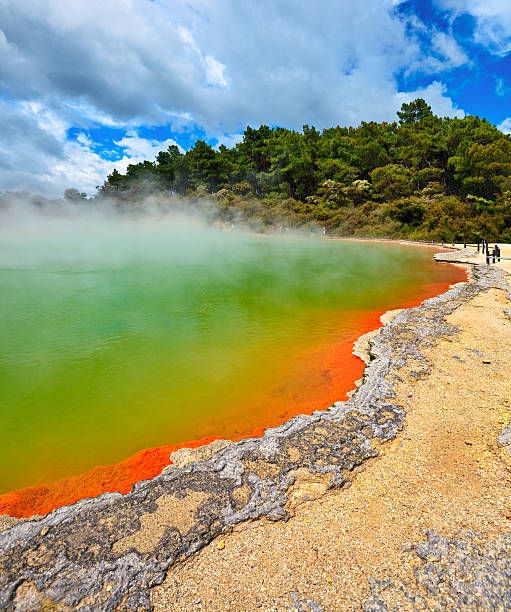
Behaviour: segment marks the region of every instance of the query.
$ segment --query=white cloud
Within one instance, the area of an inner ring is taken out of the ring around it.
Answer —
[[[305,0],[261,1],[257,3],[235,3],[230,0],[182,0],[151,2],[144,0],[87,0],[25,0],[16,4],[0,0],[0,21],[10,48],[0,65],[0,84],[4,92],[15,99],[39,100],[59,114],[84,107],[116,124],[163,124],[188,114],[212,136],[236,132],[248,124],[267,123],[298,127],[305,123],[323,126],[356,122],[367,118],[390,119],[395,111],[392,104],[396,88],[395,74],[421,59],[421,50],[408,35],[405,23],[396,14],[393,0],[368,0],[363,3],[328,1],[318,6]],[[437,37],[437,44],[455,65],[462,61],[462,54],[452,43]]]
[[[217,149],[220,145],[224,145],[228,148],[232,148],[243,140],[243,133],[235,133],[233,134],[225,134],[219,137],[218,140]]]
[[[501,97],[509,93],[510,89],[507,85],[505,79],[496,77],[495,82],[495,92],[497,96]]]
[[[449,69],[459,67],[463,65],[471,63],[467,55],[458,44],[452,35],[441,31],[435,30],[431,38],[432,47],[440,56],[445,64],[445,68]]]
[[[434,114],[442,117],[446,116],[462,118],[465,116],[465,112],[455,106],[450,98],[446,94],[446,86],[440,82],[436,81],[426,87],[410,92],[401,92],[396,95],[396,100],[399,104],[408,103],[417,98],[424,98],[431,107]]]
[[[471,66],[472,62],[454,37],[451,31],[443,31],[424,23],[414,15],[406,16],[406,22],[411,38],[417,49],[422,49],[422,52],[417,51],[415,61],[407,67],[406,74],[423,73],[430,74],[445,72],[461,66]]]
[[[228,81],[225,75],[226,67],[225,65],[218,61],[213,57],[209,55],[206,55],[203,60],[205,73],[207,83],[213,86],[228,87]]]
[[[226,66],[210,55],[204,56],[201,51],[190,31],[180,26],[177,31],[183,41],[197,56],[204,71],[205,80],[208,85],[222,87],[228,87],[228,80],[225,74]]]
[[[0,50],[5,53],[9,51],[9,44],[5,35],[2,29],[0,27]]]
[[[76,140],[71,141],[66,138],[66,127],[62,121],[46,109],[42,110],[38,104],[22,104],[14,105],[0,102],[0,123],[10,129],[4,129],[0,143],[0,181],[1,189],[7,191],[33,191],[49,196],[60,196],[67,187],[77,187],[91,195],[95,193],[97,185],[101,185],[114,168],[124,172],[129,164],[154,159],[159,151],[165,150],[176,142],[171,139],[160,141],[140,137],[136,131],[130,130],[117,143],[124,151],[123,157],[117,161],[110,161],[103,158],[94,150],[94,144],[84,132],[79,133]],[[30,134],[30,139],[20,139],[20,134]]]
[[[502,123],[497,126],[497,128],[505,134],[507,134],[511,135],[511,117],[507,117]]]
[[[65,121],[39,102],[35,101],[21,102],[21,112],[27,116],[32,116],[37,122],[38,126],[41,130],[50,134],[59,139],[63,140],[66,135],[66,131],[68,126]]]
[[[114,143],[123,149],[127,157],[131,160],[136,160],[140,161],[147,160],[153,161],[159,151],[166,150],[170,145],[177,145],[181,152],[185,152],[174,139],[169,139],[161,141],[153,139],[146,139],[139,136],[135,130],[129,130],[123,138]]]
[[[434,0],[440,8],[452,12],[452,19],[463,14],[469,14],[476,19],[475,42],[486,48],[495,55],[504,56],[511,52],[511,2],[507,0]]]

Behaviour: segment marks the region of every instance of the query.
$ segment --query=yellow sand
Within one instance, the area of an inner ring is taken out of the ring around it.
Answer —
[[[489,246],[490,254],[493,250],[493,247],[497,244],[501,251],[501,257],[506,257],[510,260],[497,262],[495,264],[491,264],[509,273],[511,273],[511,244],[502,243],[490,243]],[[470,259],[470,261],[480,263],[486,263],[486,257],[481,253],[477,254],[477,249],[471,246],[466,247],[476,254],[476,259]],[[455,247],[462,249],[464,245],[462,244],[456,244]]]

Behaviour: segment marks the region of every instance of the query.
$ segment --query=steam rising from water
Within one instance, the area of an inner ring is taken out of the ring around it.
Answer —
[[[254,227],[249,228],[242,219],[221,219],[217,205],[209,200],[185,201],[175,198],[152,196],[130,204],[103,199],[72,202],[61,200],[40,202],[35,197],[5,196],[0,198],[0,267],[6,269],[29,269],[49,272],[88,271],[98,272],[131,264],[198,265],[206,266],[214,278],[232,280],[232,275],[238,275],[238,264],[242,261],[253,261],[255,244],[269,238],[254,234]],[[288,256],[269,263],[269,270],[280,271],[278,286],[294,286],[301,276],[300,260],[303,254],[291,250]],[[278,234],[279,239],[307,241],[310,249],[317,242],[309,231]]]
[[[0,268],[14,270],[38,271],[48,273],[84,272],[99,273],[134,265],[197,266],[209,269],[208,274],[218,282],[234,283],[239,277],[242,261],[252,269],[254,265],[267,276],[266,281],[275,283],[281,294],[298,289],[305,271],[301,264],[320,243],[309,233],[297,231],[273,236],[257,235],[239,220],[220,220],[215,204],[204,200],[186,205],[181,200],[155,197],[142,200],[135,204],[121,204],[107,199],[73,202],[64,200],[46,201],[40,206],[34,198],[17,196],[0,198]],[[300,243],[308,247],[304,250],[289,249],[285,256],[274,259],[270,253],[273,248],[261,244],[277,237],[281,243]],[[316,288],[321,291],[327,287],[330,271],[325,267]],[[314,272],[309,281],[314,282]],[[256,258],[254,248],[259,251]]]
[[[0,256],[1,265],[20,268],[27,266],[44,267],[53,265],[59,267],[69,265],[85,267],[92,265],[112,265],[131,260],[137,261],[173,257],[196,259],[222,239],[219,223],[215,229],[208,219],[208,211],[213,208],[203,206],[201,211],[191,205],[187,211],[176,202],[174,206],[149,200],[121,208],[116,203],[106,200],[77,203],[57,201],[39,207],[26,199],[11,199],[6,207],[0,208],[0,233],[4,247]],[[6,240],[11,248],[5,248]]]

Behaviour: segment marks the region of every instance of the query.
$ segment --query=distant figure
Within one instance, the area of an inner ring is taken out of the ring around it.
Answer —
[[[323,227],[322,230],[322,235],[325,236],[326,236],[327,231],[326,227]]]

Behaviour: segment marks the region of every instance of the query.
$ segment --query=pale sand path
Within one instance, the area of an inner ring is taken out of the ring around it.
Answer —
[[[497,242],[498,245],[501,251],[501,256],[503,257],[510,258],[510,260],[501,261],[490,265],[494,265],[505,271],[507,273],[511,273],[511,248],[511,244],[501,243]],[[469,261],[480,263],[486,263],[485,255],[481,253],[478,254],[476,248],[472,247],[467,247],[475,253],[475,258],[471,258]],[[456,244],[455,247],[459,249],[463,249],[464,244]],[[490,253],[493,249],[496,243],[490,243]]]
[[[405,428],[394,441],[380,447],[380,457],[365,463],[365,469],[356,476],[351,488],[329,492],[320,499],[300,507],[287,523],[260,522],[242,525],[239,530],[214,541],[193,558],[169,571],[166,581],[152,591],[152,599],[156,610],[317,610],[311,603],[325,610],[356,610],[369,595],[368,578],[383,579],[390,576],[413,583],[417,556],[402,550],[403,544],[423,541],[426,529],[431,528],[441,535],[451,537],[462,527],[470,527],[484,535],[500,534],[511,530],[511,463],[508,452],[497,445],[498,434],[511,419],[511,321],[503,312],[510,305],[503,291],[493,289],[477,296],[446,318],[462,329],[460,334],[439,341],[425,353],[432,363],[431,374],[417,381],[410,374],[414,363],[398,373],[403,381],[396,384],[397,398],[407,409]]]

